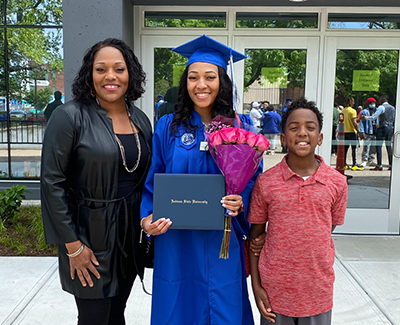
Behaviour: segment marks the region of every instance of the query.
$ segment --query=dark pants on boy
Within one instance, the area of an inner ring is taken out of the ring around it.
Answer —
[[[271,324],[278,325],[330,325],[331,321],[332,311],[330,311],[320,314],[308,317],[291,317],[276,313],[275,323],[271,323],[261,316],[261,320],[260,325],[267,325]]]

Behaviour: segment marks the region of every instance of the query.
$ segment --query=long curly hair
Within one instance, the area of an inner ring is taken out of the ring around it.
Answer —
[[[129,79],[128,88],[125,95],[128,102],[132,102],[141,97],[145,91],[144,88],[146,76],[140,63],[130,47],[122,40],[114,38],[108,38],[95,44],[87,51],[83,59],[82,64],[72,85],[72,91],[74,99],[85,103],[89,103],[91,99],[95,94],[93,82],[93,68],[94,58],[96,54],[101,48],[109,46],[118,49],[122,54],[128,69]]]
[[[176,134],[178,125],[181,124],[184,126],[186,131],[195,133],[197,126],[191,124],[190,120],[193,116],[194,104],[189,95],[187,87],[188,67],[186,67],[180,79],[177,105],[175,105],[175,114],[172,122],[170,126],[170,130],[172,134]],[[224,68],[218,66],[218,71],[220,83],[219,86],[219,92],[216,98],[216,100],[212,109],[212,119],[218,115],[222,115],[226,117],[235,118],[235,113],[233,109],[233,104],[232,83]]]
[[[316,116],[319,124],[319,132],[321,132],[323,125],[323,116],[316,105],[316,103],[312,101],[308,101],[307,99],[303,97],[291,103],[291,104],[286,111],[282,114],[281,128],[285,133],[286,123],[288,118],[291,113],[297,109],[308,109],[312,111]]]

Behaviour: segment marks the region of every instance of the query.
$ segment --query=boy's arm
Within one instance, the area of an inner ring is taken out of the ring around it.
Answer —
[[[268,298],[267,293],[261,285],[260,274],[259,275],[258,265],[259,257],[254,254],[249,254],[250,264],[250,270],[252,285],[253,292],[257,306],[262,316],[270,322],[275,323],[275,319],[276,315],[271,312],[271,307]],[[256,238],[265,232],[266,223],[261,224],[252,224],[249,232],[250,241]]]

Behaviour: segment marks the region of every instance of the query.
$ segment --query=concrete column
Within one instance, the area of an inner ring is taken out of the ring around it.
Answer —
[[[63,18],[64,66],[64,84],[66,100],[72,99],[71,85],[82,62],[83,57],[88,48],[97,42],[106,38],[111,37],[123,39],[128,44],[132,47],[133,41],[133,6],[129,0],[115,0],[111,1],[99,0],[63,0]]]

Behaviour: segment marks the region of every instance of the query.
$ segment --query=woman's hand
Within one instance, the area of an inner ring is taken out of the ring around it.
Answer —
[[[98,266],[99,264],[93,252],[89,247],[85,246],[82,252],[78,255],[74,257],[69,257],[71,277],[74,281],[76,273],[83,287],[89,286],[93,287],[94,283],[89,272],[90,270],[97,279],[100,279],[100,275],[95,266]],[[75,242],[65,244],[69,254],[76,252],[82,244],[79,240]]]
[[[150,215],[142,219],[141,222],[142,227],[148,235],[159,235],[164,233],[168,230],[172,223],[173,222],[169,219],[161,218],[157,220],[153,223],[152,220],[153,214],[150,214]]]
[[[242,197],[239,195],[227,195],[221,199],[222,206],[227,209],[230,210],[229,214],[232,218],[236,216],[242,211],[243,205]]]
[[[265,243],[265,242],[266,232],[262,233],[255,238],[250,241],[250,249],[252,253],[256,256],[260,256],[259,255]]]

